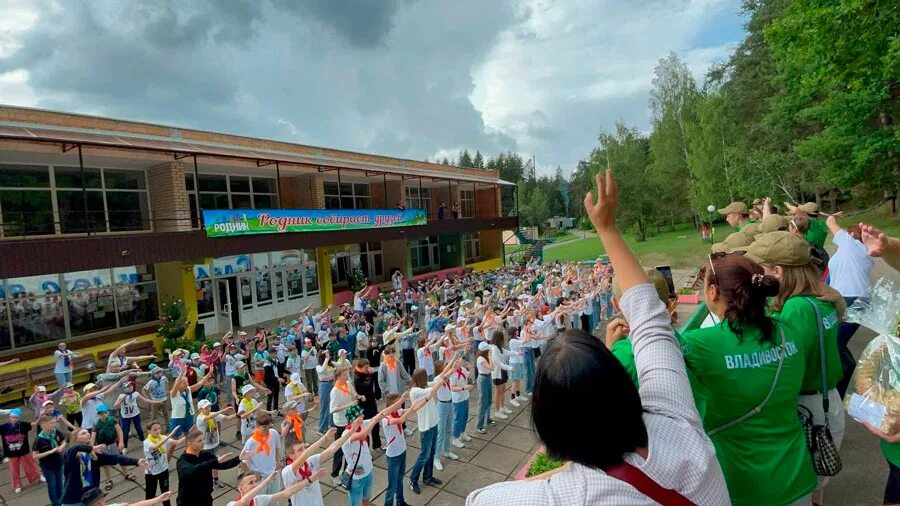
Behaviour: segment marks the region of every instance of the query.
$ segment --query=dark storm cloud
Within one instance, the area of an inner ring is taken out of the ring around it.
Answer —
[[[516,21],[511,9],[503,2],[375,1],[358,3],[317,1],[196,1],[155,0],[136,4],[97,0],[61,9],[47,3],[36,23],[20,38],[21,48],[0,62],[0,72],[28,70],[28,83],[42,107],[148,121],[422,159],[441,149],[480,149],[487,153],[516,148],[516,143],[509,135],[487,133],[481,115],[467,99],[473,89],[471,70],[491,48],[498,33]]]

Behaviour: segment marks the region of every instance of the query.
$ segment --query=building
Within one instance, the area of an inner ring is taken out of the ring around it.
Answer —
[[[571,229],[575,227],[575,218],[569,217],[554,216],[546,220],[547,227],[551,229],[557,229],[561,230],[566,229]]]
[[[395,269],[412,279],[500,266],[502,259],[502,231],[517,227],[517,218],[501,208],[501,193],[508,185],[494,172],[143,123],[15,107],[0,107],[0,350],[0,359],[14,355],[26,360],[47,360],[58,341],[65,340],[72,349],[109,350],[125,339],[155,340],[162,303],[181,299],[188,313],[190,337],[196,335],[199,322],[205,335],[219,335],[231,329],[253,329],[256,323],[296,315],[305,305],[322,306],[349,299],[348,277],[359,268],[373,285],[388,282]],[[419,225],[351,228],[324,231],[212,237],[204,230],[201,210],[255,217],[254,209],[325,210],[337,215],[354,210],[397,210],[400,205],[425,215]],[[451,207],[458,202],[462,217],[451,220]]]

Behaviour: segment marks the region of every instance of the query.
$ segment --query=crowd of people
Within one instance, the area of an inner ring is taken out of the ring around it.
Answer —
[[[882,256],[895,268],[900,261],[900,243],[866,224],[842,229],[834,215],[820,221],[815,205],[790,206],[788,216],[775,215],[767,198],[751,207],[736,201],[720,211],[737,231],[714,246],[700,274],[709,317],[701,328],[675,333],[670,287],[657,270],[643,270],[615,227],[617,193],[613,177],[597,177],[598,196],[588,195],[584,204],[610,262],[515,266],[415,284],[393,275],[391,292],[370,297],[365,289],[342,307],[306,308],[293,320],[279,322],[275,328],[240,331],[195,351],[166,349],[168,361],[142,369],[137,364],[152,357],[128,356],[129,341],[113,351],[105,370],[78,391],[72,383],[72,360],[79,355],[61,343],[54,353],[58,390],[37,386],[26,407],[2,411],[10,420],[0,428],[15,494],[22,490],[21,472],[30,483],[45,482],[51,505],[102,505],[117,476],[143,484],[147,500],[137,504],[211,505],[215,488],[225,488],[218,471],[240,467],[233,506],[323,505],[321,479],[345,490],[350,506],[372,503],[373,454],[384,452],[388,478],[384,505],[407,505],[406,490],[420,495],[423,486],[440,486],[443,466],[472,441],[471,431],[487,434],[516,407],[529,403],[534,427],[549,456],[567,463],[543,476],[492,485],[469,494],[469,505],[522,504],[822,504],[828,477],[839,471],[838,456],[809,450],[806,431],[826,426],[832,450],[839,451],[844,431],[843,398],[854,361],[846,345],[856,329],[846,327],[842,316],[854,297],[864,297],[872,256]],[[890,467],[884,503],[900,503],[900,464],[885,450]],[[224,452],[223,422],[234,420],[241,452]],[[839,250],[825,264],[824,242],[830,232]],[[133,433],[144,457],[137,459],[125,455]],[[178,474],[178,493],[168,489],[171,460]],[[871,429],[893,449],[900,436]],[[418,453],[408,475],[406,471],[408,451]],[[470,396],[478,413],[469,422]],[[417,437],[417,450],[406,444]]]

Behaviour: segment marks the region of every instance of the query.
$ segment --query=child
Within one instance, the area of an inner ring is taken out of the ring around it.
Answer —
[[[319,393],[319,433],[324,434],[331,425],[330,406],[330,400],[331,394],[334,384],[335,371],[331,359],[330,351],[324,350],[319,353],[316,371],[318,377]]]
[[[345,414],[348,424],[344,427],[346,432],[351,433],[350,438],[342,444],[342,450],[345,456],[347,464],[347,472],[351,474],[351,480],[348,492],[348,506],[357,506],[368,505],[371,498],[373,477],[373,466],[371,452],[368,443],[369,436],[386,414],[383,412],[379,413],[374,417],[363,424],[363,409],[358,406],[352,406],[347,409]],[[388,407],[392,410],[400,406],[396,404]]]
[[[478,409],[476,420],[476,431],[482,434],[486,434],[486,424],[494,425],[493,421],[490,417],[490,410],[492,403],[492,389],[491,376],[493,367],[490,361],[490,345],[486,342],[480,342],[476,358],[476,367],[478,375],[478,385],[480,391]]]
[[[214,411],[214,406],[209,399],[204,399],[199,401],[197,406],[199,411],[197,418],[196,428],[204,435],[204,444],[203,449],[209,451],[215,454],[220,442],[220,434],[221,422],[234,419],[238,416],[235,414],[226,415],[226,413],[234,409],[230,406],[220,411]],[[212,470],[214,485],[219,488],[224,488],[224,485],[220,484],[218,478],[218,471],[215,469]]]
[[[277,431],[271,428],[272,418],[269,413],[264,412],[257,417],[257,425],[249,439],[244,443],[241,459],[247,466],[251,472],[259,473],[266,476],[276,471],[278,460],[278,453],[282,450],[281,438]],[[280,489],[277,477],[265,490],[268,494],[277,493]]]
[[[102,397],[120,385],[120,383],[113,382],[101,390],[93,383],[86,384],[83,388],[83,395],[81,400],[82,408],[82,428],[86,429],[90,431],[92,430],[98,418],[97,408],[104,404]],[[125,379],[120,382],[126,382],[129,380]]]
[[[492,336],[490,350],[491,363],[493,367],[491,374],[491,378],[493,385],[493,396],[494,418],[505,419],[513,412],[504,406],[504,399],[505,387],[507,380],[504,376],[503,371],[511,371],[512,367],[503,362],[503,351],[505,344],[505,339],[502,331],[495,331]]]
[[[458,456],[450,451],[450,435],[452,431],[453,415],[453,410],[451,392],[449,381],[449,374],[445,375],[440,374],[444,372],[444,360],[439,360],[435,362],[435,370],[441,379],[437,393],[438,408],[437,431],[435,445],[434,467],[439,471],[443,470],[441,458],[446,457],[452,460],[458,460]]]
[[[259,414],[263,413],[274,414],[274,411],[268,411],[261,409],[262,405],[255,399],[257,388],[251,384],[243,385],[242,392],[242,398],[239,404],[237,415],[241,420],[240,429],[242,444],[246,444],[247,440],[252,436],[257,425],[257,419]]]
[[[334,438],[336,430],[333,428],[328,430],[326,434],[310,445],[306,445],[298,441],[289,445],[291,463],[281,471],[283,481],[286,488],[303,481],[308,483],[308,487],[294,494],[291,498],[291,506],[316,506],[324,504],[319,480],[327,476],[328,470],[321,466],[322,461],[329,459],[352,434],[347,430],[342,437],[336,440]],[[315,452],[324,445],[328,445],[326,449],[316,454]]]
[[[434,366],[433,352],[438,350],[437,342],[440,338],[440,335],[431,341],[427,341],[425,337],[418,340],[417,358],[419,366],[426,371],[428,381],[432,381],[435,375]]]
[[[312,395],[307,390],[301,381],[300,373],[296,372],[291,374],[289,383],[285,387],[285,401],[296,403],[298,411],[305,411],[306,402],[306,398]]]
[[[305,338],[303,342],[303,348],[300,354],[301,358],[303,375],[305,384],[311,392],[318,392],[318,380],[316,372],[316,367],[318,364],[318,351],[314,346],[311,338]]]
[[[148,437],[143,443],[143,449],[145,457],[149,465],[145,470],[145,499],[154,499],[158,485],[161,493],[169,492],[169,457],[171,450],[184,441],[183,437],[179,439],[172,439],[181,428],[177,427],[165,436],[161,434],[161,424],[153,420],[148,427]],[[163,506],[170,506],[170,501],[164,501]]]
[[[165,423],[169,418],[169,412],[168,393],[168,379],[164,374],[164,370],[155,364],[150,364],[149,369],[151,373],[151,377],[142,389],[146,394],[149,399],[156,401],[164,401],[160,403],[151,405],[151,419],[157,419],[159,416]]]
[[[516,329],[508,328],[509,346],[509,364],[512,369],[509,373],[509,379],[511,395],[510,404],[516,407],[520,407],[520,402],[527,402],[527,398],[523,397],[521,393],[522,387],[522,381],[525,377],[525,372],[523,340],[519,339],[519,335]]]
[[[42,474],[47,482],[48,494],[51,506],[60,506],[63,492],[62,461],[61,453],[65,450],[66,444],[63,437],[56,428],[58,422],[54,416],[43,415],[37,420],[41,430],[34,442],[32,450],[32,456],[38,463]]]
[[[292,345],[288,347],[288,355],[285,361],[285,369],[288,374],[292,375],[296,373],[299,374],[302,369],[302,359],[298,352],[296,346]]]
[[[197,397],[197,401],[208,400],[210,403],[213,411],[219,411],[220,407],[218,402],[219,396],[219,390],[215,383],[215,380],[213,376],[207,375],[203,381],[203,386],[198,390]]]
[[[139,401],[143,401],[149,404],[159,404],[163,402],[162,400],[158,401],[150,400],[139,393],[134,391],[134,386],[130,381],[122,384],[123,393],[119,395],[113,407],[120,409],[120,414],[125,447],[127,448],[127,442],[129,438],[132,424],[134,425],[139,441],[144,441],[144,436],[143,429],[141,423]]]
[[[105,445],[105,453],[117,455],[124,449],[123,434],[122,430],[117,420],[109,414],[109,408],[105,405],[101,405],[97,407],[98,419],[91,434],[91,446]],[[106,481],[103,485],[103,489],[109,492],[113,487],[113,482],[111,476],[111,470],[110,466],[104,466],[103,469],[106,477]],[[130,474],[132,481],[134,476]]]
[[[410,392],[410,399],[413,404],[424,398],[428,400],[417,414],[417,427],[420,432],[420,452],[410,473],[410,486],[412,491],[417,494],[422,493],[418,483],[419,476],[423,475],[423,483],[427,485],[438,486],[442,484],[441,480],[433,477],[438,417],[438,410],[435,399],[438,391],[456,363],[455,359],[448,368],[433,381],[428,383],[426,370],[421,367],[415,370],[412,376],[413,387]]]
[[[18,407],[9,411],[9,421],[0,427],[0,435],[2,442],[3,455],[9,459],[9,471],[15,494],[19,494],[21,489],[20,467],[24,472],[27,480],[32,484],[39,481],[41,475],[29,449],[28,434],[32,425],[21,420],[22,412]]]
[[[224,371],[226,379],[225,387],[230,387],[233,378],[237,373],[237,364],[242,363],[243,364],[246,357],[238,353],[238,348],[233,344],[228,344],[229,338],[226,338],[226,352],[223,357],[222,361],[224,364]],[[227,399],[229,403],[236,403],[238,399],[237,395],[233,395],[231,388],[226,388]]]
[[[80,427],[83,421],[81,402],[81,395],[75,391],[73,383],[69,382],[64,385],[63,393],[59,400],[59,406],[65,416],[67,421],[73,425]]]
[[[465,431],[468,418],[470,391],[475,387],[468,380],[470,365],[462,361],[450,376],[449,381],[451,392],[451,398],[453,409],[453,427],[452,431],[453,439],[450,444],[458,448],[465,448],[465,442],[471,441],[471,437]]]
[[[384,498],[385,506],[393,506],[394,497],[398,506],[406,506],[403,493],[403,480],[406,469],[406,459],[407,447],[403,427],[410,415],[416,412],[428,402],[428,398],[421,398],[406,411],[401,408],[408,396],[405,391],[403,395],[391,394],[386,395],[386,404],[393,408],[381,421],[382,428],[385,436],[386,442],[384,446],[387,461],[388,475],[387,490]]]
[[[263,493],[270,490],[277,482],[277,473],[273,472],[263,479],[257,474],[250,474],[241,478],[238,484],[238,500],[228,502],[226,506],[251,506],[256,505],[260,506],[281,504],[285,503],[288,499],[301,493],[312,485],[312,477],[319,478],[325,472],[318,472],[307,480],[298,481],[283,490],[269,493]]]

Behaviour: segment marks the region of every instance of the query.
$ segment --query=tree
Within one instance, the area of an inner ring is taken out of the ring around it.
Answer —
[[[473,166],[474,168],[483,169],[485,168],[484,161],[484,160],[480,152],[481,151],[476,151],[475,155],[472,161],[473,162]]]
[[[460,152],[457,165],[460,167],[469,168],[473,168],[474,166],[472,158],[467,150],[462,150],[464,151]]]
[[[689,152],[687,134],[688,124],[694,121],[700,95],[693,77],[688,68],[672,51],[668,57],[660,60],[654,71],[653,87],[650,93],[650,103],[653,131],[649,140],[651,163],[648,173],[661,193],[660,204],[672,224],[691,215],[692,209],[695,213],[701,208],[696,193],[696,178],[688,163]]]
[[[519,218],[521,226],[529,226],[544,227],[547,219],[551,216],[549,208],[547,204],[547,197],[539,186],[534,186],[529,190],[525,181],[520,179],[517,184],[517,188],[521,199],[519,203]]]

